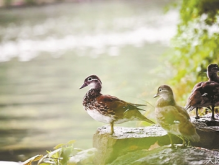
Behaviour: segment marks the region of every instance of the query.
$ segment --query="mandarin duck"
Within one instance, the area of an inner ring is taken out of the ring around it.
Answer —
[[[219,78],[217,75],[218,70],[219,72],[219,68],[217,64],[210,64],[207,69],[207,77],[210,79],[206,82],[200,82],[195,85],[192,90],[192,91],[187,100],[186,107],[185,105],[186,110],[193,111],[191,110],[196,109],[196,117],[194,118],[198,119],[200,118],[198,114],[198,109],[203,107],[207,107],[212,110],[212,117],[210,118],[214,119],[214,107],[216,103],[217,97],[216,95],[216,98],[212,96],[212,93],[216,94],[216,93],[212,91],[217,85],[216,83],[219,83]],[[206,97],[205,97],[207,93],[209,93],[211,94]],[[214,83],[207,83],[209,82],[216,82]],[[204,87],[206,89],[201,89]],[[211,91],[206,91],[206,90],[210,90]],[[209,107],[212,106],[211,108]],[[205,96],[204,94],[205,92]]]
[[[135,104],[121,100],[119,98],[109,95],[105,95],[101,94],[102,84],[101,80],[95,75],[90,75],[85,79],[83,85],[79,88],[81,89],[87,86],[91,87],[84,97],[83,101],[83,105],[88,114],[95,120],[101,122],[105,123],[110,124],[111,128],[111,136],[114,132],[114,124],[117,124],[129,121],[145,121],[151,124],[154,124],[154,122],[150,120],[140,113],[139,111],[143,109],[139,108],[139,107],[144,106],[146,105],[139,104]]]
[[[153,97],[161,97],[157,100],[155,108],[155,114],[157,122],[163,129],[167,131],[170,139],[171,147],[175,147],[174,146],[172,139],[171,134],[173,134],[177,136],[183,140],[183,144],[180,146],[184,147],[188,144],[189,144],[190,140],[196,142],[200,140],[200,138],[196,131],[196,130],[195,126],[191,123],[189,114],[187,112],[184,108],[176,104],[173,93],[172,89],[167,85],[163,85],[158,88],[157,94]]]

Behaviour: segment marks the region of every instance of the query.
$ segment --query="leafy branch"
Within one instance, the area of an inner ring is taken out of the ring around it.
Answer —
[[[48,152],[47,154],[43,156],[44,155],[37,155],[29,159],[24,162],[23,161],[23,165],[30,165],[34,162],[38,161],[37,165],[52,165],[50,164],[57,165],[66,165],[68,162],[70,157],[75,153],[74,150],[74,146],[75,140],[71,140],[73,141],[70,141],[66,144],[60,144],[53,148],[56,150],[52,151],[46,151]]]
[[[198,82],[207,80],[207,76],[205,72],[207,67],[211,63],[218,63],[219,59],[219,0],[194,0],[190,1],[186,0],[182,0],[180,4],[178,4],[179,9],[180,19],[179,23],[177,27],[177,33],[171,42],[173,48],[163,56],[168,61],[167,65],[172,67],[171,68],[175,71],[173,76],[168,83],[175,87],[176,94],[180,97],[185,101],[193,86]]]

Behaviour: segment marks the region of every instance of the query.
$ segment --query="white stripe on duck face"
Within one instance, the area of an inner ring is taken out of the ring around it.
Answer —
[[[96,87],[96,83],[95,82],[91,82],[88,86],[91,88],[89,89],[94,89]]]
[[[95,89],[98,83],[94,81],[95,82],[91,82],[88,86],[91,88],[89,89]],[[100,82],[100,84],[101,84],[101,83]]]

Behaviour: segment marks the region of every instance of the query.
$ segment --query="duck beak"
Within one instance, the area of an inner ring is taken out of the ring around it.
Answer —
[[[78,89],[81,89],[87,86],[87,84],[85,83]]]
[[[157,93],[156,96],[155,94],[153,98],[155,98],[159,96]]]

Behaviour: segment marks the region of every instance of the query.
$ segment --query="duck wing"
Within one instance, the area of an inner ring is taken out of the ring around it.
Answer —
[[[146,106],[142,104],[135,104],[127,102],[124,101],[119,99],[119,98],[109,95],[101,95],[96,98],[98,103],[102,106],[106,108],[105,109],[112,114],[116,114],[118,116],[119,114],[119,116],[123,115],[123,113],[129,110],[144,110],[138,107],[141,106]]]

